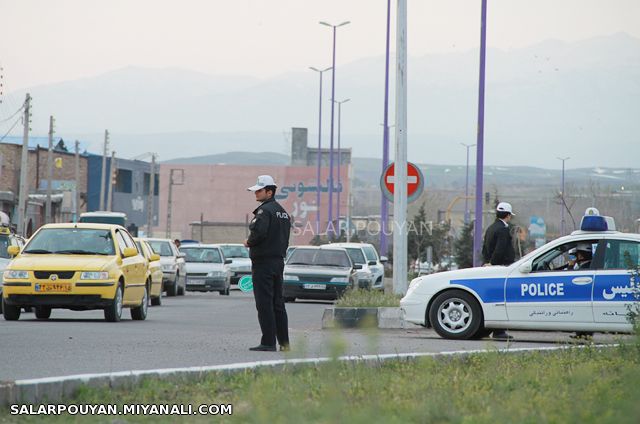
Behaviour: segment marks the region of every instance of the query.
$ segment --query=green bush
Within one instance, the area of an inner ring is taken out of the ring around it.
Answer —
[[[401,303],[399,303],[401,296],[393,294],[385,294],[384,292],[375,290],[355,289],[346,290],[336,303],[336,307],[399,307]]]

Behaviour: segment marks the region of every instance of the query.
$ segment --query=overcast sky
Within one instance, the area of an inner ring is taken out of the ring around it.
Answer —
[[[0,66],[4,67],[5,91],[47,83],[90,76],[126,66],[163,67],[180,67],[215,74],[240,74],[264,78],[312,66],[325,66],[330,63],[331,29],[318,25],[319,19],[334,23],[350,20],[352,24],[338,30],[338,63],[384,53],[386,0],[380,0],[90,0],[0,0]],[[488,46],[507,49],[529,45],[550,38],[571,41],[623,31],[640,38],[640,0],[488,0]],[[480,0],[409,0],[409,55],[439,52],[463,51],[478,46]]]

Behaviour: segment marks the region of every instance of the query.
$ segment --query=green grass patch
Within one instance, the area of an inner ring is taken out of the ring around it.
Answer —
[[[346,291],[337,301],[335,305],[337,307],[400,307],[400,295],[385,293],[383,291],[359,289],[351,289]]]
[[[146,380],[136,390],[114,390],[82,389],[71,403],[162,404],[192,404],[233,403],[233,415],[224,417],[199,416],[187,417],[188,422],[297,423],[305,422],[392,423],[418,422],[423,423],[640,423],[640,345],[633,344],[616,348],[576,348],[558,351],[508,354],[497,352],[445,359],[424,358],[416,361],[393,361],[374,366],[357,363],[334,362],[315,366],[294,367],[283,370],[264,369],[233,374],[210,374],[200,382],[186,384],[166,381]],[[178,422],[182,417],[62,417],[46,417],[46,422]],[[5,409],[0,416],[0,422],[41,422],[43,418],[29,417],[8,417]]]

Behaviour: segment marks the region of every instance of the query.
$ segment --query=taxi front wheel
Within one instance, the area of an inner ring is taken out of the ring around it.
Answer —
[[[2,309],[3,315],[5,320],[9,321],[18,320],[20,316],[21,312],[21,308],[18,306],[10,305],[5,302],[4,297],[2,300]]]
[[[122,311],[123,305],[122,291],[122,287],[118,285],[114,298],[111,303],[104,311],[105,320],[109,322],[119,322],[121,318]]]
[[[478,332],[482,325],[483,320],[481,307],[472,295],[461,290],[450,290],[439,295],[435,298],[429,311],[429,319],[434,329],[441,337],[449,339],[470,339]]]

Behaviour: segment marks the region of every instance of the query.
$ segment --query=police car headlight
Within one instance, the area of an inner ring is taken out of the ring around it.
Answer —
[[[80,278],[82,280],[105,280],[109,279],[109,273],[107,272],[82,272]]]
[[[415,291],[418,286],[419,286],[419,282],[422,281],[418,278],[417,278],[415,279],[414,279],[410,282],[409,287],[407,291],[406,296],[408,296]]]
[[[349,278],[347,277],[333,277],[331,280],[332,283],[349,283]]]
[[[225,276],[225,272],[223,271],[212,271],[208,273],[207,276],[210,277],[216,278],[223,277]]]
[[[295,275],[285,274],[284,275],[284,280],[291,281],[299,281],[299,277]]]
[[[28,271],[12,270],[8,270],[3,272],[3,279],[25,279],[29,278],[28,273]]]

